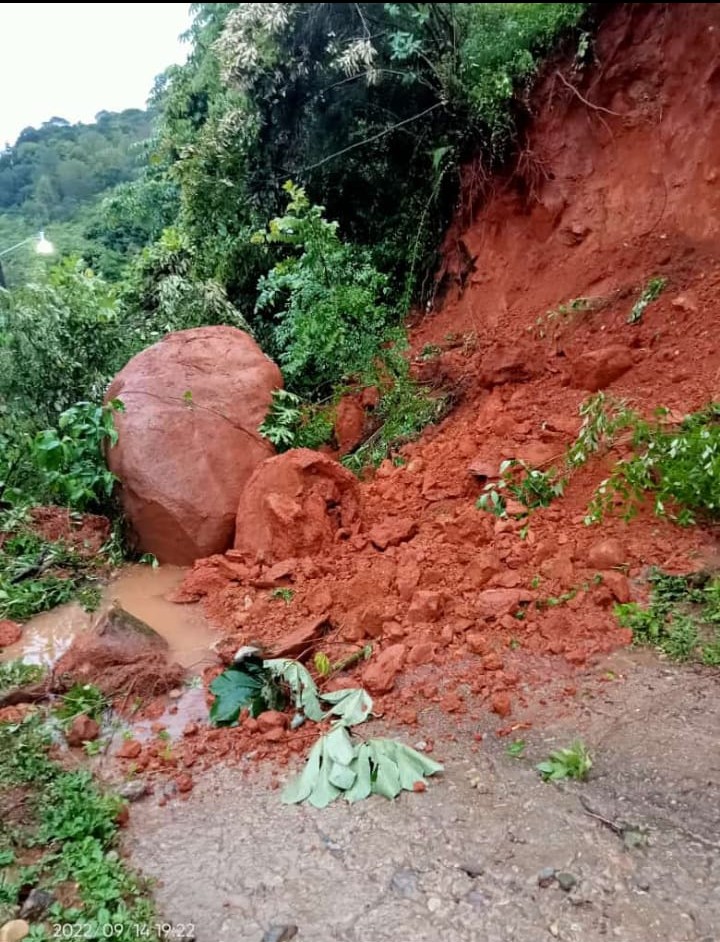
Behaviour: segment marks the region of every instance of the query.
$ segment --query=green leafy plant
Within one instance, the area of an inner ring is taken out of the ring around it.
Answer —
[[[582,781],[586,779],[592,766],[592,759],[585,745],[579,739],[569,747],[560,749],[552,753],[547,760],[538,764],[536,767],[545,781],[554,781],[566,779],[571,779]]]
[[[56,710],[58,717],[67,723],[71,722],[76,716],[86,715],[98,721],[108,706],[108,700],[97,687],[91,684],[76,684],[65,694],[61,698],[62,703]]]
[[[586,523],[597,522],[618,503],[623,507],[626,520],[633,516],[648,494],[653,496],[655,513],[675,520],[681,525],[693,524],[699,515],[710,519],[720,516],[720,403],[711,403],[708,407],[687,417],[677,429],[670,429],[661,421],[646,422],[637,417],[632,421],[634,455],[615,464],[610,476],[599,486],[589,507]],[[662,419],[665,410],[659,410]]]
[[[720,644],[720,577],[707,574],[669,575],[656,568],[649,573],[651,592],[649,605],[645,608],[634,602],[620,604],[615,607],[616,616],[621,625],[632,630],[634,643],[656,647],[672,659],[681,661],[694,659],[710,665],[715,663]]]
[[[43,668],[38,665],[26,663],[18,660],[13,660],[9,661],[0,661],[0,692],[4,692],[10,689],[38,682],[43,677],[45,672]]]
[[[311,204],[302,188],[289,181],[283,186],[288,195],[286,215],[272,219],[267,230],[256,234],[255,242],[288,246],[289,252],[259,282],[256,312],[272,312],[277,325],[273,333],[273,342],[288,385],[311,397],[325,394],[336,383],[362,373],[378,352],[392,315],[387,303],[388,280],[373,266],[369,252],[340,240],[337,223],[324,219],[324,207]]]
[[[21,868],[16,888],[0,880],[0,899],[4,894],[14,905],[20,886],[53,886],[68,881],[75,887],[75,899],[69,902],[55,901],[51,911],[51,921],[64,924],[92,938],[102,938],[110,924],[117,938],[131,939],[137,931],[150,936],[154,912],[147,886],[127,865],[117,852],[118,815],[123,803],[118,797],[101,792],[89,772],[82,770],[68,771],[47,755],[53,737],[40,712],[18,723],[0,723],[0,800],[9,792],[23,801],[23,827],[12,830],[13,851],[19,857],[31,849],[37,861],[32,867]],[[41,923],[37,923],[35,938],[48,938]],[[0,835],[0,853],[4,852],[6,832]],[[45,849],[38,859],[37,848]]]
[[[628,317],[628,323],[633,324],[637,323],[641,321],[645,311],[651,302],[657,299],[664,289],[667,283],[667,279],[663,277],[653,277],[647,283],[643,289],[639,297],[633,306]]]
[[[354,745],[347,729],[364,722],[372,715],[373,700],[362,688],[347,688],[320,694],[309,672],[299,662],[287,659],[246,658],[216,678],[209,688],[216,697],[209,716],[217,726],[237,722],[241,709],[248,705],[253,716],[290,700],[301,715],[312,721],[333,720],[331,732],[320,737],[310,753],[303,771],[286,785],[282,801],[289,803],[306,801],[321,809],[342,794],[350,803],[375,793],[393,798],[403,789],[419,789],[427,776],[442,770],[442,765],[393,740],[368,740]]]
[[[271,598],[284,601],[286,604],[290,604],[294,596],[294,589],[284,587],[280,587],[271,590],[270,594]]]
[[[35,460],[42,473],[44,485],[51,496],[59,502],[79,510],[102,506],[110,496],[116,479],[107,468],[104,457],[105,446],[112,447],[117,441],[118,434],[113,421],[114,413],[125,409],[120,400],[114,400],[106,405],[100,406],[87,402],[79,402],[60,415],[57,429],[48,429],[38,433],[32,447]]]
[[[526,741],[522,739],[518,739],[509,744],[506,749],[508,756],[515,758],[522,758],[524,754],[527,745]]]

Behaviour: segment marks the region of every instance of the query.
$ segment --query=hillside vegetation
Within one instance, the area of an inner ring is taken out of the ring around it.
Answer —
[[[95,209],[104,195],[137,177],[148,157],[141,144],[151,135],[153,116],[135,108],[118,113],[100,112],[94,124],[72,124],[56,116],[37,129],[29,127],[23,130],[15,144],[0,151],[0,250],[19,242],[41,229],[50,228],[53,240],[62,254],[81,253],[93,264],[97,261],[97,246],[93,243],[92,232]],[[34,274],[32,253],[28,251],[10,254],[3,262],[8,283],[15,286]]]
[[[586,4],[195,4],[188,63],[170,68],[157,82],[152,99],[153,126],[144,112],[100,116],[96,126],[72,126],[55,119],[36,132],[30,128],[0,159],[0,229],[4,240],[44,225],[64,253],[53,267],[27,268],[0,297],[0,440],[0,484],[5,500],[45,499],[32,437],[78,400],[100,401],[106,382],[133,354],[171,330],[219,322],[248,327],[283,370],[294,407],[271,415],[267,432],[284,445],[317,444],[332,433],[332,403],[349,383],[383,380],[385,393],[379,409],[388,431],[379,437],[371,457],[378,461],[395,440],[414,435],[439,409],[409,378],[401,324],[410,304],[429,300],[438,244],[459,196],[463,164],[473,154],[486,174],[506,160],[517,142],[528,90],[544,56],[563,40],[577,43]],[[67,470],[67,449],[54,452],[58,474]]]

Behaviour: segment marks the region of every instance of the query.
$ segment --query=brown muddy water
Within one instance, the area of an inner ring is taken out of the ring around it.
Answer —
[[[167,640],[169,646],[168,659],[179,663],[191,673],[198,673],[208,664],[217,661],[212,647],[219,635],[211,629],[197,605],[179,605],[167,601],[166,596],[179,585],[186,570],[178,567],[165,566],[156,568],[142,565],[124,567],[105,587],[101,605],[97,612],[88,613],[75,603],[64,605],[35,617],[25,624],[22,639],[2,652],[2,660],[18,659],[50,667],[67,651],[74,638],[91,627],[113,601],[117,600],[125,610],[143,620]]]

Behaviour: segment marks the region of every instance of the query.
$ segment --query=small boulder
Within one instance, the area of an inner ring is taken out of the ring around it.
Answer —
[[[580,355],[571,362],[570,377],[573,387],[594,392],[604,389],[631,369],[634,364],[633,354],[629,348],[619,344],[615,344],[596,350],[587,352]]]
[[[622,543],[616,538],[609,538],[598,542],[592,545],[588,553],[588,566],[601,571],[608,570],[621,565],[626,562],[626,554]]]
[[[324,454],[304,448],[291,450],[262,462],[256,469],[243,490],[237,510],[235,548],[252,558],[278,563],[290,557],[312,556],[332,545],[341,529],[348,532],[360,523],[360,499],[357,478],[341,465]]]
[[[268,732],[272,729],[284,729],[287,725],[289,718],[286,714],[276,710],[268,710],[259,714],[257,718],[258,726],[258,730],[262,733]]]
[[[502,568],[502,563],[500,559],[493,550],[488,549],[480,552],[469,562],[464,571],[464,579],[474,587],[480,588],[487,584],[493,576],[500,572]]]
[[[301,626],[280,639],[273,648],[272,656],[279,658],[294,658],[303,660],[310,656],[313,648],[323,637],[330,624],[326,616],[321,615]]]
[[[45,889],[38,887],[34,887],[30,892],[22,905],[20,912],[20,918],[32,921],[37,921],[41,919],[55,901],[55,897],[53,893]]]
[[[74,747],[81,747],[83,743],[97,739],[100,734],[100,726],[95,720],[88,716],[82,714],[74,717],[65,735],[66,740],[69,746]]]
[[[19,623],[9,620],[0,620],[0,648],[8,647],[18,642],[22,636],[22,628]]]
[[[443,601],[440,593],[426,590],[419,590],[413,595],[408,612],[408,619],[414,623],[429,623],[437,621],[442,614],[443,606]]]
[[[605,571],[603,574],[603,585],[609,590],[615,601],[624,604],[631,600],[631,590],[629,581],[625,575],[616,571]]]
[[[420,642],[411,648],[407,658],[407,664],[414,666],[418,666],[428,664],[434,660],[435,654],[435,646],[430,642]]]
[[[116,753],[117,757],[125,759],[134,759],[139,757],[142,750],[141,743],[136,740],[129,739],[124,741]]]
[[[475,602],[476,613],[481,617],[500,619],[503,615],[513,614],[523,604],[532,601],[533,594],[525,590],[513,588],[486,589],[478,595]]]
[[[362,406],[356,397],[347,395],[341,398],[336,408],[334,428],[335,437],[340,455],[344,455],[350,452],[360,444],[364,436],[366,421],[366,414]]]
[[[396,517],[389,517],[371,528],[368,534],[371,543],[378,549],[382,551],[389,547],[398,545],[412,539],[418,533],[418,524],[410,518]]]
[[[492,698],[491,703],[492,712],[496,713],[499,717],[504,718],[510,715],[512,708],[511,700],[508,694],[503,692],[495,694]]]
[[[365,668],[362,675],[363,686],[371,693],[379,695],[389,692],[393,687],[397,676],[403,668],[407,655],[407,647],[403,644],[395,644],[385,649],[377,658],[372,660]]]

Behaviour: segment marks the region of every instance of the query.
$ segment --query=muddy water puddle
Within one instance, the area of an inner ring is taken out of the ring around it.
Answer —
[[[155,568],[137,565],[125,568],[114,577],[104,589],[102,603],[98,612],[88,613],[75,603],[64,605],[31,619],[24,627],[21,641],[3,650],[2,659],[19,659],[51,668],[66,651],[77,635],[88,630],[115,599],[128,612],[147,623],[168,642],[168,659],[179,663],[191,673],[198,673],[208,664],[215,663],[217,659],[212,647],[219,635],[211,629],[197,605],[180,605],[167,601],[166,596],[179,585],[185,572],[182,568],[166,566]]]

